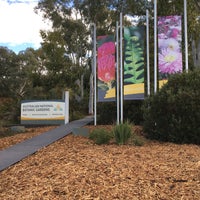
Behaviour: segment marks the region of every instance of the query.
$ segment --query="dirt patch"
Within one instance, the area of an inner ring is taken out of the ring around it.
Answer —
[[[90,140],[86,138],[77,136],[70,135],[42,149],[6,170],[0,172],[0,199],[8,200],[14,200],[18,199],[23,200],[28,199],[39,200],[37,199],[46,200],[52,199],[57,200],[92,200],[96,199],[109,200],[113,199],[128,200],[152,200],[158,199],[175,200],[185,199],[200,200],[200,147],[196,145],[178,145],[170,143],[147,142],[144,146],[138,147],[130,145],[119,146],[114,144],[110,145],[96,145]]]

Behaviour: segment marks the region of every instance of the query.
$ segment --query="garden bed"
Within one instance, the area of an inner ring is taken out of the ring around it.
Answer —
[[[104,200],[117,199],[125,200],[136,199],[153,199],[151,200],[159,199],[174,200],[185,199],[200,200],[200,147],[196,145],[178,145],[170,143],[163,143],[148,141],[142,146],[124,145],[119,146],[115,144],[103,145],[97,145],[87,138],[70,134],[62,139],[38,151],[38,152],[5,170],[0,173],[0,199],[9,200],[22,199],[48,199],[62,200],[81,199],[100,199]],[[15,136],[11,136],[9,140],[13,141],[16,136],[19,143],[20,133]],[[5,138],[0,138],[0,145],[3,146],[1,143],[5,143]],[[37,133],[38,135],[45,130],[40,129]],[[93,129],[93,126],[87,126],[87,128]],[[24,135],[31,135],[31,131],[29,133]],[[111,129],[107,125],[106,129]]]

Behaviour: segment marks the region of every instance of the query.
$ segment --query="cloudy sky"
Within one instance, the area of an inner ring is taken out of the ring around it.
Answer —
[[[41,39],[39,32],[40,29],[50,29],[50,25],[46,22],[46,24],[42,19],[41,15],[39,16],[38,14],[34,13],[34,8],[37,4],[37,0],[0,0],[0,46],[5,46],[14,51],[17,53],[22,50],[24,50],[28,47],[32,47],[36,49],[41,46],[40,45]]]

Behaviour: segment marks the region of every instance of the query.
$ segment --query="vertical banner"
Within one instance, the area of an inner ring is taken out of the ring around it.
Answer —
[[[181,44],[182,40],[181,35],[181,16],[166,16],[164,17],[158,17],[158,59],[159,79],[159,88],[161,88],[164,83],[168,81],[167,80],[170,74],[178,73],[182,72],[182,54],[181,49],[182,51]]]
[[[98,69],[97,73],[98,81],[98,102],[111,101],[115,101],[115,87],[116,83],[115,76],[115,45],[114,36],[110,36],[106,35],[107,36],[98,36],[97,39],[97,65]]]
[[[132,26],[130,27],[124,27],[124,82],[124,99],[127,100],[144,99],[144,41],[145,35],[143,26]]]

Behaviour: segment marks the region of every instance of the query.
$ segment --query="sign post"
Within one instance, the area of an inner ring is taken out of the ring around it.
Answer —
[[[69,91],[65,91],[65,124],[69,123]]]

